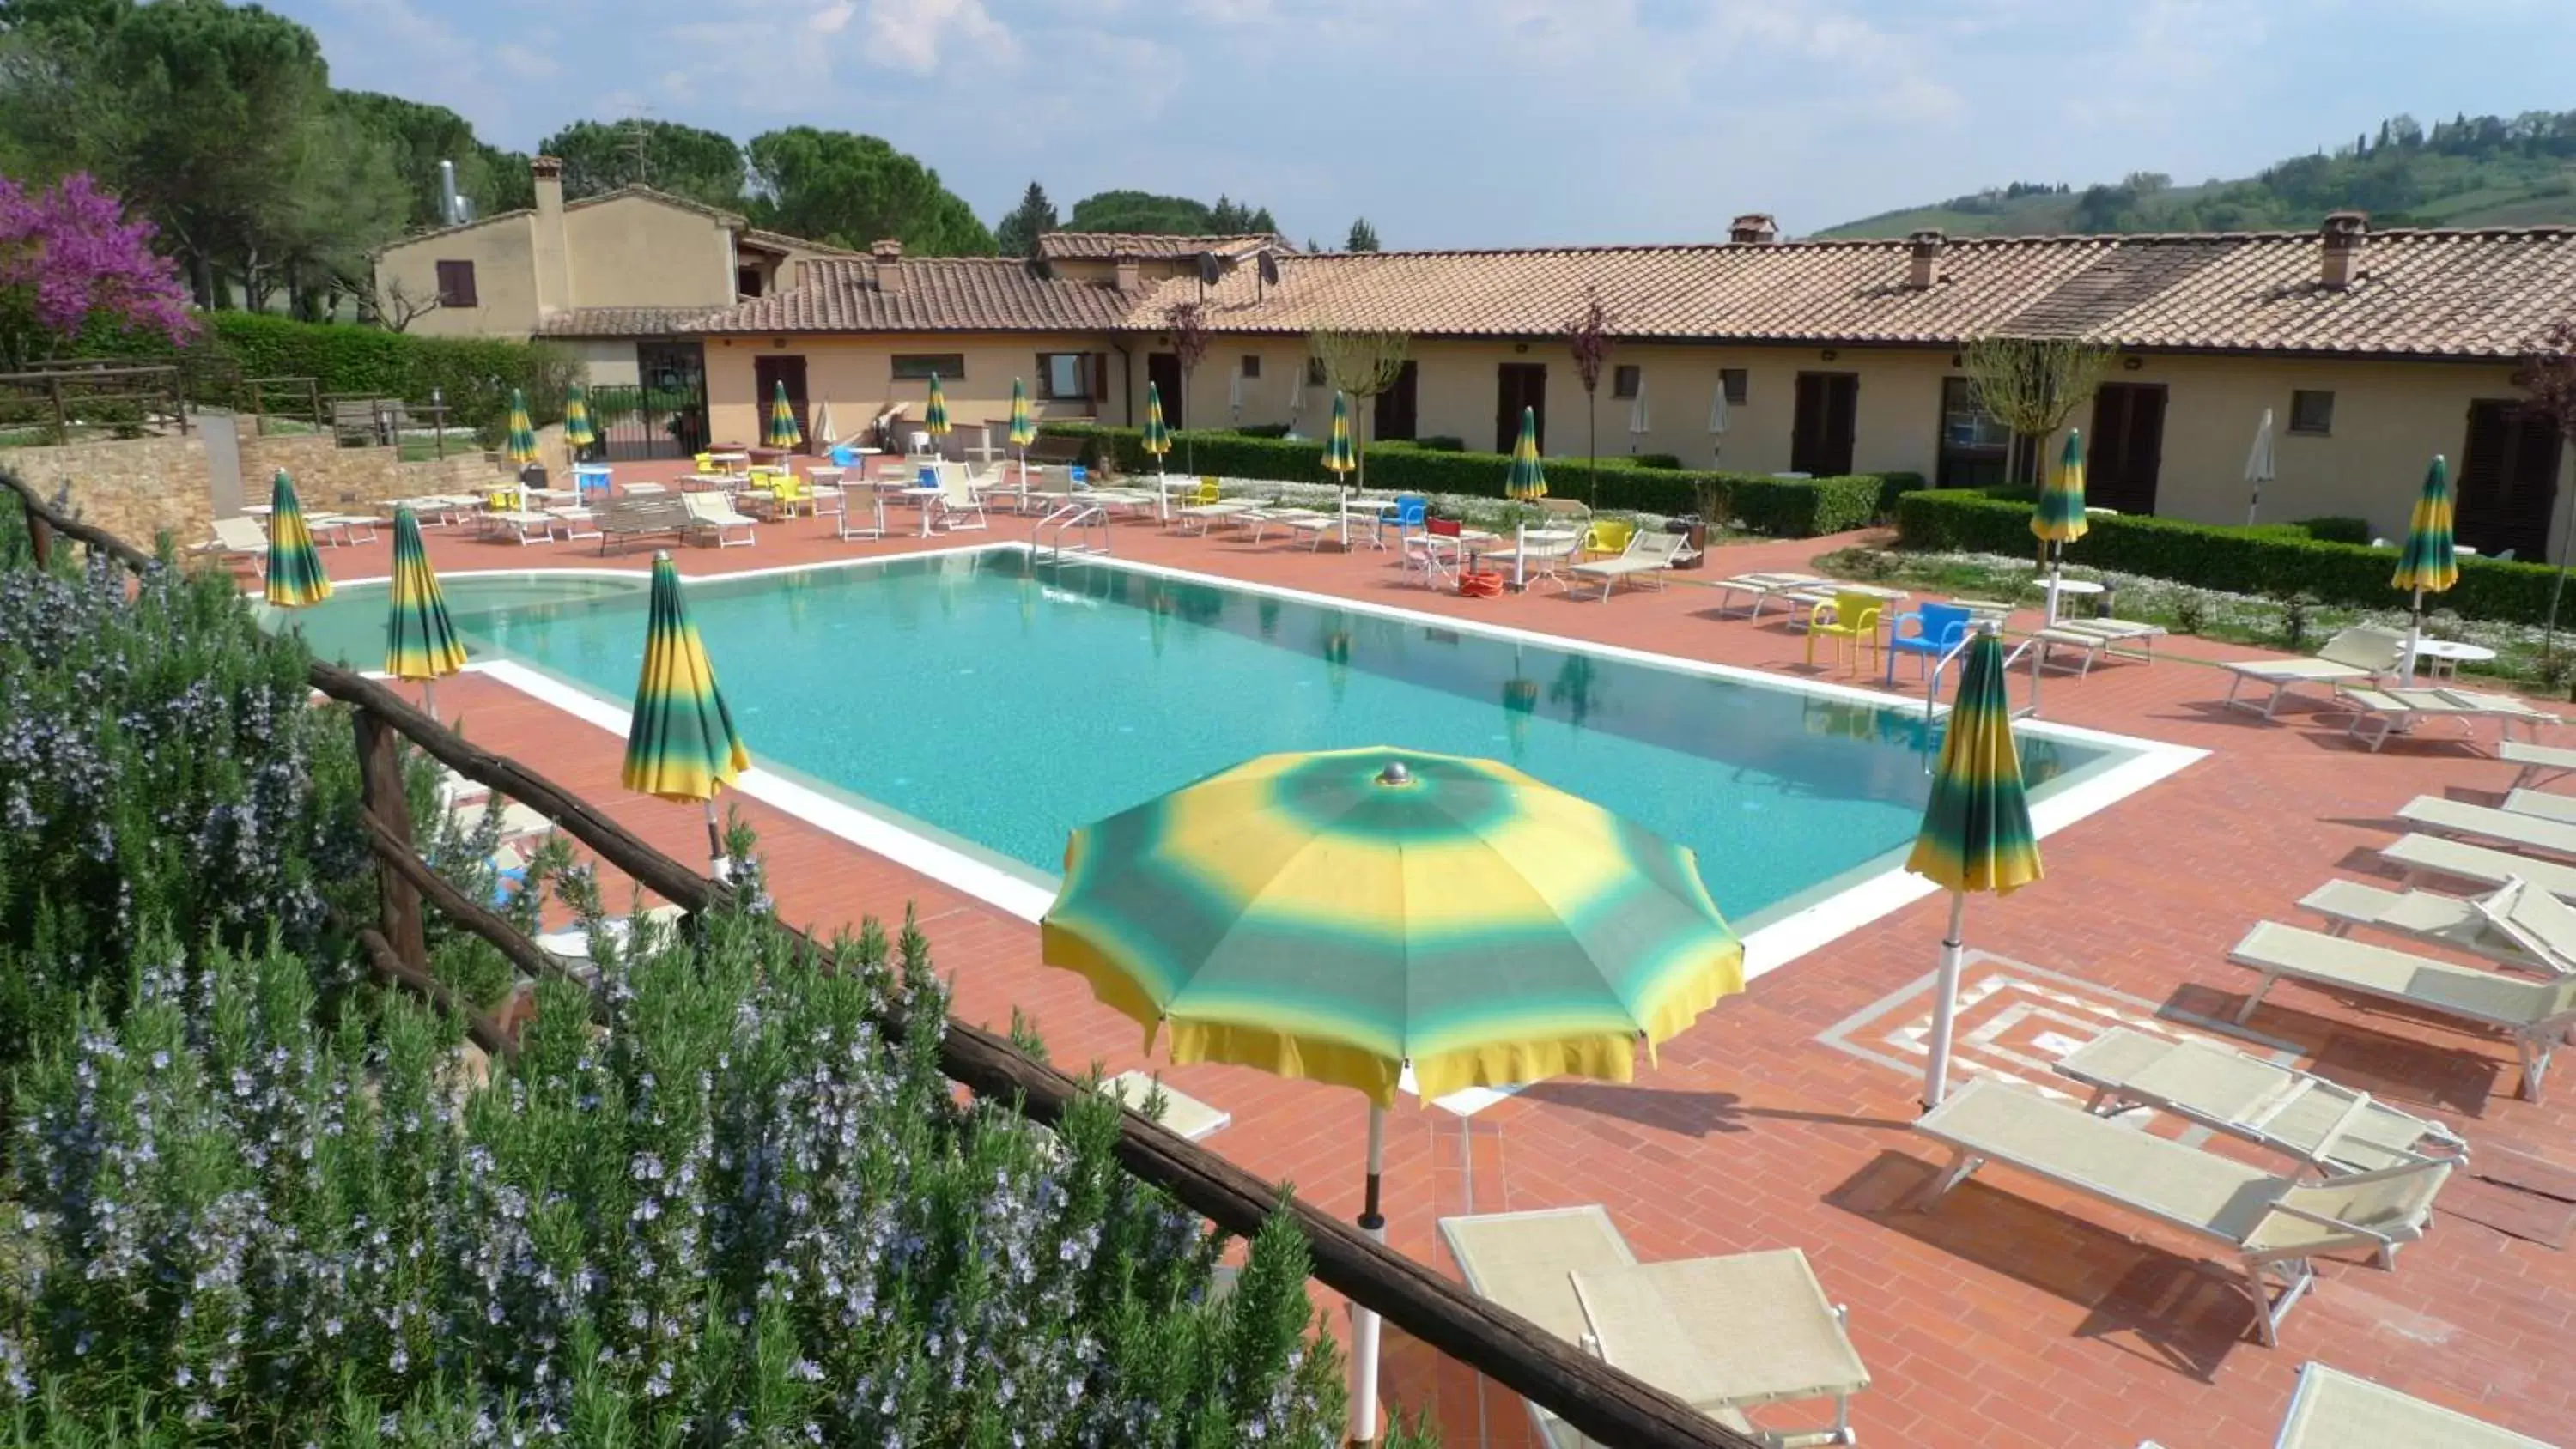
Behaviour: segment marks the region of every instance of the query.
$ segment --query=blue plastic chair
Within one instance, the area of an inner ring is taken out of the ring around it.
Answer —
[[[1934,662],[1964,641],[1973,626],[1973,614],[1963,606],[1928,601],[1915,610],[1897,616],[1887,644],[1888,657],[1887,682],[1894,684],[1898,654],[1916,656],[1920,673],[1927,679]]]
[[[861,456],[851,445],[843,444],[832,447],[829,453],[832,464],[846,469],[861,466]]]
[[[1391,520],[1401,538],[1424,528],[1427,517],[1427,497],[1407,494],[1399,496],[1396,502],[1396,510]]]

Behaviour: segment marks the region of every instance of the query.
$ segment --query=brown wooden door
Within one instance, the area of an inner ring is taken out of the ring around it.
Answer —
[[[1853,465],[1859,378],[1857,374],[1806,372],[1797,374],[1790,470],[1820,477],[1850,474]]]
[[[1372,432],[1373,439],[1411,440],[1418,436],[1418,370],[1416,361],[1408,360],[1402,364],[1395,382],[1375,399]]]
[[[1496,451],[1509,454],[1516,446],[1524,409],[1533,411],[1540,447],[1544,450],[1546,419],[1545,397],[1547,369],[1544,363],[1505,363],[1498,366]]]
[[[1177,354],[1168,352],[1149,353],[1147,361],[1148,382],[1158,393],[1167,429],[1178,430],[1185,426],[1182,372]],[[1143,415],[1140,407],[1139,422],[1140,427]]]
[[[2152,384],[2104,384],[2096,392],[2090,433],[2086,440],[2086,496],[2088,504],[2132,514],[2155,513],[2166,402],[2166,387]],[[2055,460],[2052,456],[2041,465],[2053,475]]]
[[[2554,420],[2513,400],[2482,400],[2471,402],[2456,495],[2456,538],[2490,556],[2510,548],[2521,561],[2541,561],[2547,559],[2548,529],[2554,506],[2563,438]]]
[[[765,355],[754,358],[758,424],[754,430],[753,444],[765,440],[768,413],[779,385],[783,382],[800,431],[811,450],[813,438],[807,391],[807,359],[800,355]]]

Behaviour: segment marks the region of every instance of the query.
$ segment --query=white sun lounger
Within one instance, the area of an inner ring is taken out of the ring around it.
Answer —
[[[1770,598],[1798,591],[1831,586],[1831,581],[1814,575],[1791,572],[1769,572],[1742,575],[1723,580],[1713,586],[1718,590],[1720,612],[1730,608],[1735,595],[1744,594],[1751,596],[1746,619],[1756,619]]]
[[[1599,579],[1602,585],[1601,599],[1606,600],[1621,579],[1653,580],[1658,588],[1664,587],[1669,571],[1696,554],[1685,534],[1640,531],[1631,534],[1626,550],[1616,556],[1574,564],[1568,572],[1585,581]]]
[[[2227,662],[2221,665],[2232,676],[2224,705],[2252,710],[2269,720],[2286,692],[2300,684],[2321,683],[2329,686],[2348,681],[2366,681],[2394,677],[2402,667],[2405,642],[2402,637],[2385,630],[2357,627],[2338,631],[2313,658]],[[2270,688],[2261,703],[2237,698],[2239,690],[2249,682]]]
[[[2490,848],[2436,835],[2408,834],[2379,851],[2381,858],[2404,869],[2403,885],[2420,885],[2426,878],[2448,878],[2493,888],[2519,877],[2563,900],[2576,901],[2576,866],[2545,859]]]
[[[2318,1363],[2305,1363],[2273,1449],[2552,1449],[2548,1444]]]
[[[2563,856],[2576,856],[2576,826],[2514,811],[2482,806],[2438,796],[2418,796],[2396,811],[2397,819],[2436,833],[2498,841],[2514,849],[2540,851]]]
[[[2232,963],[2261,973],[2262,980],[2234,1017],[2240,1024],[2248,1019],[2274,984],[2285,979],[2335,993],[2375,999],[2501,1033],[2513,1042],[2520,1062],[2520,1095],[2537,1102],[2554,1047],[2576,1024],[2576,975],[2545,982],[2529,981],[2274,922],[2258,922],[2228,955]]]
[[[2508,696],[2455,689],[2378,689],[2339,685],[2337,701],[2355,712],[2347,732],[2357,740],[2365,740],[2376,753],[2392,735],[2420,720],[2438,718],[2451,720],[2462,725],[2462,744],[2474,740],[2474,721],[2491,718],[2500,721],[2500,730],[2508,733],[2516,722],[2531,728],[2565,723],[2561,717]]]
[[[2327,919],[2327,934],[2348,937],[2354,928],[2374,929],[2483,957],[2502,966],[2547,977],[2576,973],[2576,911],[2545,890],[2529,888],[2525,881],[2511,881],[2482,897],[2464,897],[2424,890],[2393,891],[2367,883],[2339,878],[2323,883],[2297,903]]]
[[[250,558],[259,572],[264,574],[269,540],[259,521],[246,515],[212,521],[212,540],[191,546],[190,554],[217,554],[227,558],[239,556]]]
[[[753,545],[756,540],[756,520],[736,511],[728,499],[715,491],[684,493],[682,499],[689,516],[691,531],[711,533],[719,547]],[[739,529],[742,537],[729,539],[727,533]]]
[[[2544,778],[2576,771],[2576,750],[2508,740],[2499,745],[2498,758],[2521,767],[2511,786],[2517,790],[2541,784]]]
[[[2464,1159],[2467,1144],[2445,1125],[2410,1114],[2312,1074],[2251,1056],[2202,1037],[2175,1039],[2115,1026],[2057,1061],[2055,1071],[2093,1090],[2087,1109],[2102,1115],[2138,1107],[2164,1110],[2297,1159],[2328,1174],[2377,1171],[2444,1157]]]
[[[2576,825],[2576,797],[2563,796],[2532,789],[2516,787],[2509,791],[2501,807],[2506,811],[2535,818]]]
[[[1919,1204],[1925,1210],[1989,1161],[2020,1168],[2067,1190],[2140,1214],[2176,1231],[2219,1245],[2234,1257],[2257,1310],[2260,1338],[2275,1345],[2280,1322],[2316,1280],[2312,1256],[2367,1246],[2391,1269],[2397,1248],[2423,1235],[2430,1221],[2432,1201],[2454,1166],[2442,1159],[2307,1183],[2099,1118],[2079,1108],[1988,1077],[1973,1080],[1915,1123],[1915,1130],[1949,1148],[1954,1156]]]
[[[2062,619],[2033,636],[2039,641],[2038,667],[2045,667],[2053,650],[2062,647],[2082,652],[2079,677],[2086,676],[2098,657],[2105,653],[2153,663],[2153,640],[2168,633],[2162,626],[2141,622],[2112,619]]]
[[[1844,1330],[1844,1312],[1827,1299],[1803,1253],[1794,1248],[1640,1265],[1600,1205],[1571,1208],[1443,1218],[1440,1229],[1473,1292],[1680,1399],[1740,1433],[1756,1434],[1739,1410],[1789,1400],[1832,1398],[1836,1405],[1834,1427],[1807,1433],[1762,1433],[1772,1443],[1851,1442],[1848,1399],[1869,1386],[1869,1376]],[[1590,1442],[1532,1403],[1531,1416],[1543,1442],[1569,1449]]]

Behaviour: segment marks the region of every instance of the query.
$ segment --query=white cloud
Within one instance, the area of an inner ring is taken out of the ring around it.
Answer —
[[[839,34],[845,29],[856,10],[855,0],[835,0],[813,14],[808,21],[808,28],[817,33],[829,35]]]
[[[878,64],[926,75],[937,71],[950,47],[1008,47],[1011,36],[986,10],[981,0],[869,0],[867,24],[870,55]]]
[[[495,50],[496,57],[504,67],[522,78],[535,79],[555,75],[559,69],[558,63],[550,56],[513,41],[502,45]]]

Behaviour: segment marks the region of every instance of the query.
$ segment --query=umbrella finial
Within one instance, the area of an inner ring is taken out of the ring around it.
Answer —
[[[1401,787],[1413,783],[1413,778],[1407,766],[1400,759],[1389,762],[1375,778],[1379,785],[1391,787]]]

